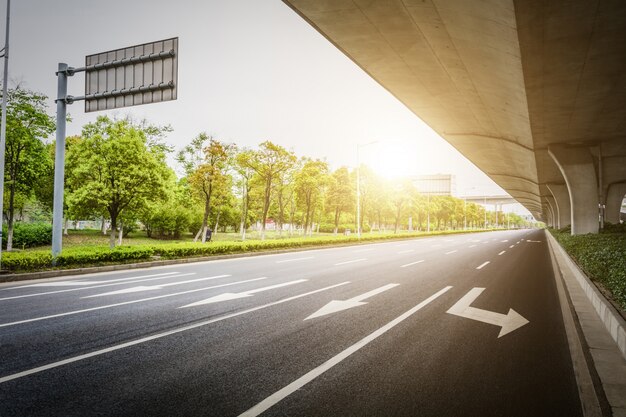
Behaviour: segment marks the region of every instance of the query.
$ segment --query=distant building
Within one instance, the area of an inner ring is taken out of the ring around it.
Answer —
[[[424,175],[413,177],[412,181],[419,192],[426,195],[449,196],[456,195],[456,185],[455,176],[451,174],[437,174],[435,175]]]

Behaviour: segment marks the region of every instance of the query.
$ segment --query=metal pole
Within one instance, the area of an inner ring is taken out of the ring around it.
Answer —
[[[67,71],[68,65],[64,63],[59,63],[57,75],[58,79],[57,98],[56,103],[57,107],[56,116],[56,138],[55,159],[54,182],[53,221],[52,255],[55,259],[61,253],[62,247],[63,217],[64,185],[64,170],[66,119]]]
[[[357,196],[357,203],[356,220],[357,236],[360,240],[361,236],[360,219],[360,165],[359,150],[359,146],[357,143],[357,155],[356,182],[357,192],[356,190]]]
[[[430,194],[427,194],[427,232],[428,234],[430,231]]]
[[[487,229],[487,209],[486,200],[486,196],[484,196],[484,229]]]
[[[3,82],[2,103],[2,114],[0,124],[0,267],[1,269],[2,246],[2,234],[3,212],[4,177],[5,165],[6,130],[6,118],[8,95],[8,72],[9,50],[9,35],[10,13],[10,0],[7,0],[6,25],[5,46],[3,50],[4,64]]]
[[[467,230],[466,211],[466,207],[467,205],[466,197],[464,197],[464,230]]]

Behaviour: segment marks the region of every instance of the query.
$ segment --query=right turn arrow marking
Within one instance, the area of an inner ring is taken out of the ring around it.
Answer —
[[[330,314],[367,304],[364,300],[395,287],[399,285],[399,284],[392,283],[373,290],[347,300],[333,300],[303,320],[307,320]]]
[[[473,288],[469,292],[447,311],[447,313],[502,327],[498,337],[499,338],[529,323],[529,321],[511,308],[506,315],[476,308],[470,306],[473,301],[486,289],[484,288]]]

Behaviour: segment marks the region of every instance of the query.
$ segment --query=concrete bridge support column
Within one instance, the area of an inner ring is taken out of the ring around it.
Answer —
[[[613,224],[618,224],[620,219],[620,215],[621,205],[625,195],[626,195],[626,183],[614,183],[609,186],[607,195],[606,199],[605,220]]]
[[[571,209],[569,193],[566,184],[546,184],[546,186],[554,198],[555,203],[557,207],[559,219],[559,228],[563,228],[569,226],[571,223]]]
[[[547,201],[550,208],[553,216],[552,223],[554,224],[551,226],[559,229],[561,228],[560,223],[559,207],[558,206],[555,201],[555,199],[551,196],[545,196],[546,201]]]
[[[598,233],[599,227],[598,194],[597,176],[593,160],[589,148],[583,147],[550,146],[548,152],[555,162],[565,179],[570,198],[571,210],[571,234]]]
[[[552,210],[552,209],[549,204],[546,203],[543,208],[544,213],[546,213],[546,225],[549,227],[554,227],[554,216]]]

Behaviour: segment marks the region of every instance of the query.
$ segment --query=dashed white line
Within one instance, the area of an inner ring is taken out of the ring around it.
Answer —
[[[509,248],[512,248],[516,245],[510,245]]]
[[[446,252],[445,255],[453,254],[454,253],[459,251],[457,250],[451,250],[453,251]]]
[[[473,244],[475,245],[470,245],[469,248],[475,247],[477,245]]]
[[[504,250],[502,251],[497,255],[501,255],[505,253],[507,251]]]
[[[334,264],[334,266],[338,266],[347,264],[359,262],[367,260],[366,258],[361,258],[359,259],[358,259],[347,261],[342,262]]]
[[[420,260],[418,261],[412,262],[401,266],[401,268],[403,268],[417,264],[424,262],[424,260]]]
[[[359,253],[364,252],[373,251],[377,248],[367,248],[365,249],[361,249],[352,251],[352,253]]]
[[[399,251],[398,254],[402,254],[414,252],[416,250],[412,249],[408,249],[408,250]]]
[[[434,244],[436,245],[431,245],[431,248],[435,248],[443,246],[440,244]]]
[[[504,243],[508,242],[508,240],[503,240],[500,242]]]
[[[490,261],[487,261],[485,262],[476,268],[477,269],[479,270],[482,269],[482,268],[490,263]]]
[[[305,257],[289,259],[284,260],[276,261],[277,264],[284,263],[300,261],[304,260],[313,259],[315,258],[311,256],[312,257]]]

